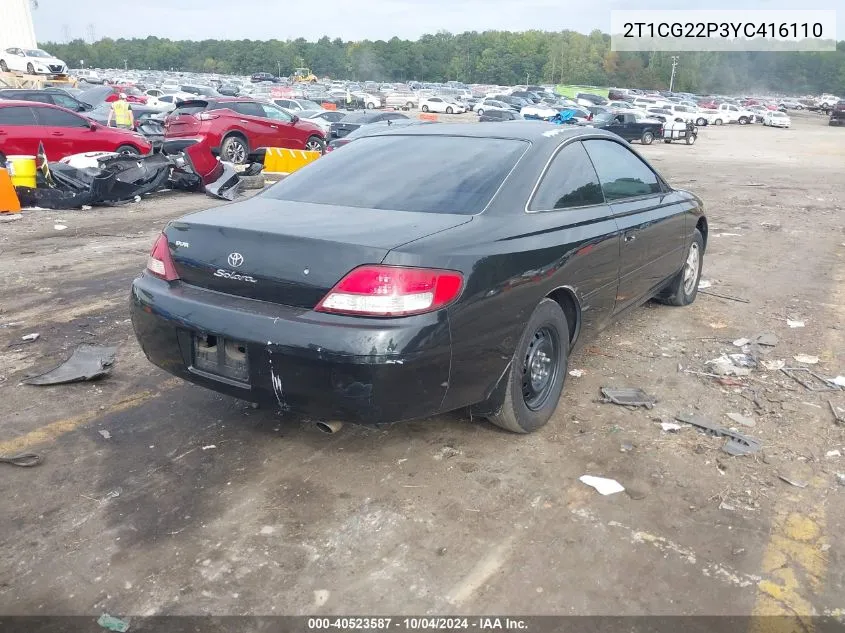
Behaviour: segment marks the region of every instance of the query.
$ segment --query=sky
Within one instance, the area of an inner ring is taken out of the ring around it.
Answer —
[[[721,6],[713,0],[490,0],[318,0],[311,2],[300,0],[110,0],[38,0],[39,8],[32,11],[38,42],[60,42],[76,38],[91,39],[92,29],[94,38],[144,37],[151,35],[173,39],[294,39],[301,37],[312,41],[324,35],[350,40],[403,38],[415,39],[424,34],[444,30],[452,32],[495,30],[519,31],[533,29],[556,31],[568,29],[587,33],[596,28],[608,33],[610,26],[610,9],[712,9]],[[721,7],[733,9],[800,9],[795,0],[725,0]],[[813,3],[812,9],[835,9],[841,0],[819,0]],[[838,14],[837,39],[845,39],[845,9]]]

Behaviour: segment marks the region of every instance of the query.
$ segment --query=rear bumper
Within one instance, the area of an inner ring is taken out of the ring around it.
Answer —
[[[181,378],[230,396],[317,418],[374,425],[430,416],[439,412],[449,387],[451,350],[449,324],[445,312],[400,319],[383,320],[341,317],[222,294],[181,283],[169,284],[144,273],[133,281],[131,296],[132,324],[142,349],[152,363]],[[210,334],[246,343],[250,378],[248,384],[214,376],[193,367],[193,338],[195,334]]]

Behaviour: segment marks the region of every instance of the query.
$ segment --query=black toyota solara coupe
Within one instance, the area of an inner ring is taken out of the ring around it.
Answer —
[[[468,406],[504,429],[524,434],[542,427],[554,413],[567,375],[567,359],[573,348],[627,310],[653,298],[676,307],[695,300],[708,233],[702,203],[694,194],[674,189],[621,137],[601,130],[527,121],[505,123],[436,124],[383,131],[334,151],[251,199],[189,215],[168,224],[154,246],[145,271],[132,283],[132,321],[146,357],[170,373],[216,391],[314,418],[373,425],[424,417]]]

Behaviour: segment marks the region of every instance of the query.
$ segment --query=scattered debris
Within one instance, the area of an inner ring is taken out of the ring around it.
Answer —
[[[40,333],[31,333],[21,337],[21,340],[27,342],[31,342],[36,340],[40,337]]]
[[[800,384],[810,391],[838,391],[840,388],[827,379],[814,372],[808,368],[798,367],[789,368],[784,367],[779,370]],[[805,376],[805,378],[800,377]]]
[[[762,445],[759,440],[742,435],[719,425],[713,424],[696,415],[677,415],[676,420],[689,424],[703,430],[709,434],[714,436],[727,438],[727,441],[723,447],[723,451],[731,455],[738,456],[746,455],[755,453],[762,449]]]
[[[108,347],[83,344],[78,346],[69,359],[57,367],[41,375],[22,381],[27,384],[43,386],[93,380],[100,378],[109,374],[114,361],[116,347]]]
[[[21,453],[16,455],[8,456],[0,455],[0,463],[4,463],[21,467],[32,467],[38,465],[43,461],[40,455],[33,453]]]
[[[104,613],[97,619],[97,624],[103,628],[118,633],[126,633],[130,627],[129,621],[109,615],[109,614]]]
[[[636,407],[641,406],[651,409],[657,401],[654,397],[650,396],[641,389],[637,388],[616,388],[602,387],[601,392],[604,398],[602,402],[615,404],[625,406],[632,406]]]
[[[66,225],[60,224],[55,224],[54,226],[54,230],[61,231],[66,230],[68,227]]]
[[[726,416],[733,421],[744,426],[752,428],[756,426],[755,420],[751,417],[749,417],[736,413],[727,413]]]
[[[203,451],[215,449],[217,448],[216,445],[212,444],[208,445],[206,445],[202,447],[202,449]]]
[[[805,354],[799,354],[794,356],[793,355],[794,360],[801,363],[813,365],[819,363],[819,357],[811,355]]]
[[[732,362],[735,366],[742,367],[756,367],[757,363],[755,359],[751,356],[747,354],[743,353],[741,354],[730,354],[729,356]]]
[[[778,337],[772,333],[761,333],[756,337],[755,342],[759,345],[770,347],[773,347],[777,345],[779,341]]]
[[[99,434],[105,439],[110,439],[111,435],[109,431],[107,430],[98,430]]]
[[[461,455],[462,452],[452,447],[449,446],[445,446],[433,456],[434,459],[439,461]]]
[[[836,473],[836,477],[839,484],[845,486],[845,473]]]
[[[679,424],[672,422],[661,422],[660,424],[663,431],[666,432],[676,432],[680,431],[683,427]]]
[[[786,324],[791,328],[801,328],[805,327],[805,322],[801,320],[791,320],[787,319]]]
[[[723,376],[727,375],[734,376],[746,376],[750,374],[750,369],[746,367],[738,366],[735,364],[731,357],[724,355],[706,362],[705,364],[712,366],[714,374],[718,376]],[[746,356],[744,355],[735,355],[738,356]]]
[[[584,373],[583,370],[578,369],[574,369],[567,372],[572,376],[578,378],[578,377],[582,377]]]
[[[733,345],[740,348],[751,343],[751,340],[747,338],[741,338],[733,341]]]
[[[834,449],[834,450],[827,451],[825,455],[826,458],[836,458],[841,457],[841,453],[838,449]]]
[[[708,324],[710,328],[715,329],[723,329],[727,327],[728,327],[726,323],[722,322],[712,322]]]
[[[632,452],[634,449],[634,445],[630,442],[623,442],[620,446],[620,452],[626,453],[627,452]]]
[[[699,290],[700,293],[720,298],[734,301],[744,303],[750,303],[750,300],[742,298],[724,294],[714,292],[706,290]]]
[[[735,378],[725,377],[719,377],[716,382],[723,386],[743,386],[746,384],[740,380]]]
[[[788,478],[782,475],[778,474],[779,479],[795,487],[805,489],[808,485],[807,483],[794,480]]]
[[[583,475],[578,479],[583,483],[594,488],[602,495],[609,495],[624,491],[626,489],[615,480],[587,475]]]
[[[703,290],[712,287],[712,282],[708,280],[700,280],[698,286],[698,291]]]
[[[828,403],[834,417],[834,423],[837,425],[841,425],[845,426],[845,416],[839,414],[838,409],[833,405],[832,401],[828,400]]]
[[[830,382],[838,386],[845,388],[845,376],[839,375],[832,379]]]
[[[770,361],[762,360],[761,364],[767,371],[777,371],[782,369],[786,366],[785,361],[786,360],[779,359]]]

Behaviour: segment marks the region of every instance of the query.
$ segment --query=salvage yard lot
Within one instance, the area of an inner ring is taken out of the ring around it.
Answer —
[[[589,614],[842,614],[845,609],[845,487],[836,480],[845,470],[845,428],[835,426],[829,403],[845,409],[845,392],[810,392],[780,372],[756,369],[737,386],[683,370],[709,373],[706,361],[738,350],[731,341],[770,331],[779,341],[765,356],[795,365],[795,354],[818,355],[817,374],[845,375],[845,232],[843,228],[845,136],[813,115],[794,115],[792,130],[737,126],[702,129],[698,144],[638,147],[672,184],[703,197],[711,225],[703,276],[717,293],[748,300],[748,304],[703,294],[687,309],[647,304],[582,347],[569,362],[584,375],[571,377],[550,425],[529,436],[515,436],[461,412],[377,430],[347,426],[337,435],[324,435],[306,420],[283,418],[174,379],[145,361],[128,320],[128,288],[165,221],[217,203],[204,196],[167,192],[130,206],[74,212],[31,211],[18,221],[0,223],[0,260],[5,281],[0,289],[0,454],[34,449],[46,462],[32,470],[4,465],[0,489],[0,612],[7,614],[385,614],[436,613]],[[99,382],[53,387],[22,386],[21,380],[66,359],[78,343],[118,344],[113,374]],[[730,427],[729,412],[752,417],[756,426],[738,430],[762,441],[763,451],[754,456],[732,457],[721,451],[724,440],[700,435],[692,427],[666,434],[659,423],[689,412]],[[641,387],[659,399],[653,410],[633,410],[597,402],[601,386]],[[605,498],[577,480],[583,474],[615,478],[628,490]],[[39,332],[36,342],[21,343],[22,335]],[[803,328],[790,328],[786,319],[805,321]]]

